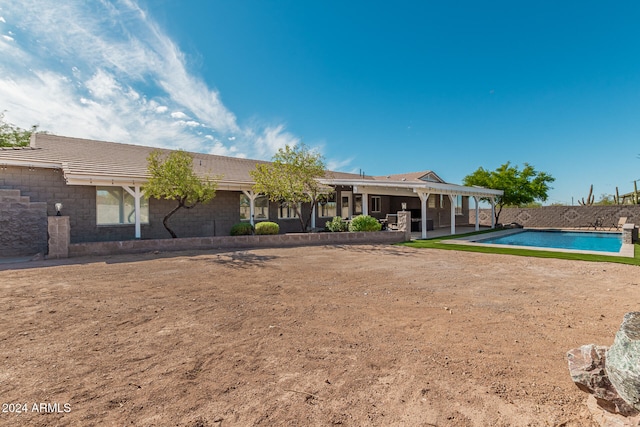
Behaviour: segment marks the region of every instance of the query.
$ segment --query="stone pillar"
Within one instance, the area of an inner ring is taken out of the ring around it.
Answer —
[[[70,239],[70,235],[69,216],[48,216],[48,252],[47,259],[68,258]]]
[[[398,231],[402,231],[405,235],[404,240],[409,242],[411,239],[411,213],[408,211],[398,211],[397,214],[397,221]]]
[[[622,228],[623,234],[622,236],[623,240],[623,244],[631,244],[635,243],[638,239],[638,230],[636,229],[634,224],[624,224]]]

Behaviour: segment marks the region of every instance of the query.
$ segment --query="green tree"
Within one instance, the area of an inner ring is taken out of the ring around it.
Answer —
[[[207,203],[215,197],[217,188],[217,177],[212,178],[207,176],[203,179],[197,176],[193,169],[193,156],[183,150],[173,151],[164,158],[161,151],[155,149],[147,158],[150,177],[144,188],[145,195],[150,198],[174,200],[178,203],[163,219],[163,225],[173,238],[178,237],[168,224],[168,219],[181,208],[190,209],[200,203]]]
[[[303,143],[292,147],[288,145],[284,148],[279,149],[272,159],[272,163],[264,164],[259,164],[250,173],[255,182],[253,188],[255,192],[265,194],[273,202],[283,203],[293,210],[300,221],[301,230],[305,231],[308,227],[311,219],[312,210],[305,219],[299,209],[302,203],[311,203],[312,207],[317,207],[318,197],[328,190],[316,180],[325,175],[325,165],[323,157],[319,153],[309,150]]]
[[[600,199],[593,204],[597,205],[613,205],[617,204],[616,201],[615,195],[605,193],[601,194]]]
[[[538,201],[546,201],[548,196],[548,192],[550,188],[549,184],[556,180],[551,175],[544,172],[536,171],[534,167],[525,162],[523,170],[519,170],[517,166],[511,166],[510,162],[506,162],[494,171],[488,171],[481,167],[471,174],[466,176],[463,180],[463,184],[469,186],[479,186],[492,189],[499,189],[504,191],[504,194],[495,198],[496,207],[495,220],[498,224],[499,216],[504,206],[523,206]],[[482,200],[489,200],[487,197]]]
[[[38,126],[34,125],[28,130],[23,129],[16,126],[5,121],[4,112],[0,112],[0,147],[11,147],[28,146],[30,143],[30,136],[37,131]]]

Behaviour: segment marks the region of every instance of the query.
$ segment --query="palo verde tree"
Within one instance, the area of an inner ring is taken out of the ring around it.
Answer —
[[[20,128],[5,121],[4,112],[0,112],[0,147],[15,147],[28,146],[30,143],[30,136],[37,131],[38,126],[34,125],[28,130]]]
[[[326,192],[326,187],[319,183],[318,178],[325,176],[325,165],[323,157],[317,152],[311,150],[303,144],[292,146],[286,146],[278,150],[272,159],[272,163],[264,164],[259,164],[250,173],[255,182],[253,188],[255,192],[265,194],[270,201],[282,203],[292,210],[300,221],[301,231],[305,231],[309,226],[313,209],[304,219],[300,210],[301,203],[311,203],[313,208],[317,206],[319,196]]]
[[[522,206],[537,201],[546,201],[548,196],[548,192],[550,188],[549,184],[556,180],[552,176],[544,172],[536,171],[534,167],[525,162],[523,170],[519,170],[517,166],[511,166],[510,161],[498,167],[495,171],[488,171],[481,167],[471,174],[466,176],[463,180],[463,184],[469,186],[479,186],[492,189],[499,189],[504,191],[504,194],[495,198],[496,207],[495,220],[498,224],[499,216],[504,206]]]
[[[147,197],[161,199],[175,200],[178,204],[163,218],[163,225],[173,238],[177,237],[176,233],[170,228],[168,222],[172,215],[182,208],[191,209],[199,203],[207,203],[215,197],[217,188],[217,178],[201,178],[193,171],[193,158],[191,154],[182,150],[174,151],[164,157],[160,150],[154,150],[147,158],[150,177],[144,187],[144,192]]]

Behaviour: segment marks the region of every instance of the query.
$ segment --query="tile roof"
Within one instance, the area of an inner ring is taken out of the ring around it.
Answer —
[[[7,164],[61,169],[69,185],[136,185],[147,180],[147,157],[154,150],[168,152],[172,150],[137,145],[91,140],[39,133],[32,136],[31,147],[21,147],[0,148],[0,166]],[[365,183],[379,187],[383,187],[387,184],[392,187],[421,188],[426,186],[460,194],[466,192],[482,194],[494,194],[497,190],[482,190],[445,183],[433,171],[426,171],[386,176],[366,176],[341,172],[327,171],[325,178],[326,182],[333,182],[339,185],[361,185]],[[222,176],[218,181],[220,189],[233,190],[249,190],[254,182],[249,173],[258,164],[270,163],[265,161],[198,153],[192,153],[195,172],[201,176]],[[432,179],[426,180],[425,175]]]
[[[442,179],[431,170],[424,171],[408,173],[383,176],[376,176],[372,178],[378,181],[392,181],[425,182],[438,182],[445,183]],[[428,177],[432,179],[423,179],[424,177]]]
[[[148,176],[147,171],[147,158],[150,153],[158,148],[144,146],[66,137],[48,134],[35,134],[31,146],[23,149],[0,150],[0,163],[4,159],[11,159],[27,161],[55,163],[61,163],[66,172],[73,174],[78,173],[82,174],[136,177],[143,179]],[[200,175],[222,175],[224,181],[245,182],[251,182],[249,172],[259,163],[267,163],[261,161],[197,153],[192,153],[194,158],[194,170]],[[159,149],[165,153],[171,150]]]
[[[61,136],[51,134],[37,133],[32,138],[31,146],[25,147],[0,147],[0,165],[3,161],[20,162],[34,166],[45,164],[49,167],[57,166],[63,169],[65,176],[75,176],[121,178],[144,180],[148,177],[147,166],[147,158],[152,151],[157,150],[167,153],[171,150],[152,147]],[[219,183],[252,184],[253,180],[249,173],[258,164],[270,163],[266,161],[199,153],[192,153],[194,170],[199,176],[222,176]],[[328,176],[346,179],[360,177],[356,174],[328,171]]]

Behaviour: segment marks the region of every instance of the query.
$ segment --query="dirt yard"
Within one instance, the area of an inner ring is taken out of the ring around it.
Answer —
[[[640,307],[639,269],[632,266],[380,246],[345,246],[163,254],[0,264],[0,397],[0,426],[219,426],[288,425],[311,426],[593,426],[585,395],[571,382],[565,357],[566,350],[588,343],[610,345],[625,313]]]

